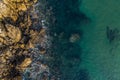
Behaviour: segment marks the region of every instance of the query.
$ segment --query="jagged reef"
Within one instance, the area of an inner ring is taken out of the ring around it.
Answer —
[[[45,16],[44,18],[43,14],[38,14],[39,11],[36,11],[36,7],[38,2],[37,0],[1,0],[0,3],[0,42],[0,69],[1,67],[0,76],[0,80],[22,80],[22,74],[26,69],[28,67],[32,66],[32,64],[34,60],[39,58],[36,58],[33,56],[37,55],[37,57],[43,56],[46,52],[46,47],[48,36],[47,37],[46,21]],[[45,71],[49,71],[47,66],[39,62],[41,61],[37,61],[36,65],[38,62],[41,67],[39,68],[42,68],[43,72]],[[36,48],[38,52],[37,51],[34,55],[34,51]],[[35,62],[34,63],[35,65]]]

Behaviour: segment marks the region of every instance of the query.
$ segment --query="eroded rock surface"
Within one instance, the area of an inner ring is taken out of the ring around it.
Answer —
[[[43,20],[41,19],[43,19],[35,10],[35,6],[37,2],[37,0],[1,0],[0,3],[0,41],[0,69],[1,67],[0,76],[0,80],[22,80],[22,76],[21,75],[28,67],[32,66],[33,62],[36,59],[38,59],[39,61],[35,62],[37,64],[39,63],[41,66],[41,70],[48,69],[47,66],[45,67],[40,61],[42,59],[42,57],[46,52],[45,46],[48,38],[47,35],[47,30],[44,26],[42,22]],[[34,47],[36,50],[36,44],[39,45],[39,49],[37,46],[38,52],[34,52]],[[35,56],[38,57],[40,57],[38,58],[35,58]],[[37,25],[37,29],[36,27]],[[40,58],[40,60],[39,59]]]
[[[1,10],[0,14],[0,18],[3,19],[5,18],[3,17],[9,17],[13,19],[15,22],[18,18],[18,14],[19,15],[18,13],[21,11],[25,11],[35,3],[38,1],[36,0],[31,0],[33,1],[27,0],[4,0],[0,1],[0,10]]]

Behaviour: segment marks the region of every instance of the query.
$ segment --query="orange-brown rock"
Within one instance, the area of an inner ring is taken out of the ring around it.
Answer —
[[[8,36],[12,39],[13,42],[19,42],[21,38],[21,32],[19,28],[9,24],[6,24],[7,30],[8,30],[7,35]]]
[[[16,43],[19,42],[21,38],[21,32],[19,28],[12,25],[8,24],[5,25],[6,26],[6,30],[1,30],[1,33],[0,33],[0,42],[1,44],[9,45],[10,44]],[[6,31],[7,30],[7,31]]]
[[[27,0],[4,0],[0,1],[0,11],[1,9],[0,14],[0,19],[4,19],[5,17],[9,17],[13,19],[15,22],[18,18],[18,12],[21,11],[25,11],[35,3],[38,1],[36,0],[31,1]]]
[[[26,68],[27,67],[31,64],[32,61],[31,58],[25,58],[25,60],[20,64],[18,68],[22,69],[24,71]]]
[[[44,49],[40,50],[41,55],[42,54],[45,54],[47,52],[45,51],[47,50]]]
[[[38,15],[35,12],[34,14],[34,18],[37,19],[36,22],[31,20],[34,20],[30,12],[32,12],[33,8],[34,4],[38,1],[36,0],[0,0],[0,36],[0,69],[1,67],[0,74],[0,80],[22,80],[22,78],[20,75],[25,69],[29,67],[29,66],[32,62],[31,54],[32,52],[31,50],[31,53],[28,52],[32,49],[29,48],[34,48],[36,43],[42,45],[44,45],[44,43],[46,36],[46,29],[44,28],[43,27],[40,31],[33,29],[34,22],[36,25],[39,21],[39,19]],[[39,50],[38,53],[44,54],[46,53],[46,50],[44,46],[43,49]],[[46,69],[46,67],[45,65],[41,65],[42,70],[43,69]],[[1,77],[6,76],[3,78]],[[15,73],[19,72],[18,73],[18,74]],[[6,77],[10,76],[9,77],[9,78]],[[15,71],[12,71],[13,70]]]
[[[43,28],[41,29],[39,34],[42,36],[44,36],[46,34],[46,30],[47,29]]]

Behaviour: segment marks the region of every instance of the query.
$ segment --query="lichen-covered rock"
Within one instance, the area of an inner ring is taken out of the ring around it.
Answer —
[[[40,68],[39,69],[38,71],[35,75],[40,79],[38,80],[42,80],[41,76],[37,76],[40,74],[43,75],[43,73],[47,71],[49,74],[49,69],[44,60],[45,60],[44,56],[47,51],[46,49],[48,42],[47,30],[45,26],[45,21],[43,26],[43,22],[41,23],[42,20],[46,21],[46,17],[42,14],[44,13],[39,14],[37,13],[41,11],[36,11],[36,7],[34,6],[37,1],[38,0],[1,0],[0,3],[0,11],[1,9],[0,16],[0,69],[1,67],[0,76],[0,80],[22,80],[22,75],[27,68],[29,69],[33,69],[34,70],[30,72],[31,76],[33,75],[32,72],[36,73],[35,72],[36,68],[34,68],[35,66]],[[35,45],[40,45],[38,46]],[[37,65],[34,65],[35,64]]]
[[[17,68],[19,69],[20,67],[23,72],[29,65],[30,65],[32,61],[31,58],[25,58],[25,59]]]
[[[7,30],[7,36],[11,39],[12,39],[13,42],[16,43],[14,42],[19,42],[21,38],[21,34],[22,36],[20,29],[19,28],[9,24],[4,25],[6,26]]]
[[[1,68],[0,75],[0,79],[5,77],[5,79],[8,74],[9,76],[9,70],[10,66],[9,68],[7,64],[6,66],[7,60],[8,59],[10,59],[8,58],[12,56],[12,55],[10,51],[9,50],[6,50],[5,52],[4,50],[4,54],[1,54],[0,57],[0,64],[1,62],[0,67]]]
[[[0,27],[1,30],[0,37],[0,43],[3,44],[8,45],[19,42],[21,38],[21,32],[19,28],[9,24],[7,24],[5,25],[6,29],[5,31],[5,27],[3,31]]]
[[[18,18],[18,12],[21,11],[25,11],[35,3],[38,1],[36,0],[31,0],[33,1],[25,0],[4,0],[0,1],[0,10],[1,10],[0,14],[0,18],[3,19],[5,18],[3,17],[9,17],[13,19],[15,22]],[[16,4],[17,4],[17,5],[16,6]]]

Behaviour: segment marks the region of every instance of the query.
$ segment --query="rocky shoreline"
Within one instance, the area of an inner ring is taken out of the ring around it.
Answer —
[[[50,45],[49,30],[48,31],[49,22],[49,18],[51,15],[51,8],[46,8],[47,4],[48,3],[43,0],[37,1],[38,0],[33,0],[31,1],[27,0],[23,1],[15,0],[2,0],[1,2],[0,0],[0,5],[4,5],[5,6],[0,6],[0,9],[4,12],[0,13],[0,59],[0,69],[1,67],[0,75],[0,79],[3,80],[23,80],[21,79],[28,80],[35,80],[33,79],[42,80],[49,80],[50,76],[49,78],[50,73],[49,68],[46,61],[49,61],[49,55],[47,51]]]

